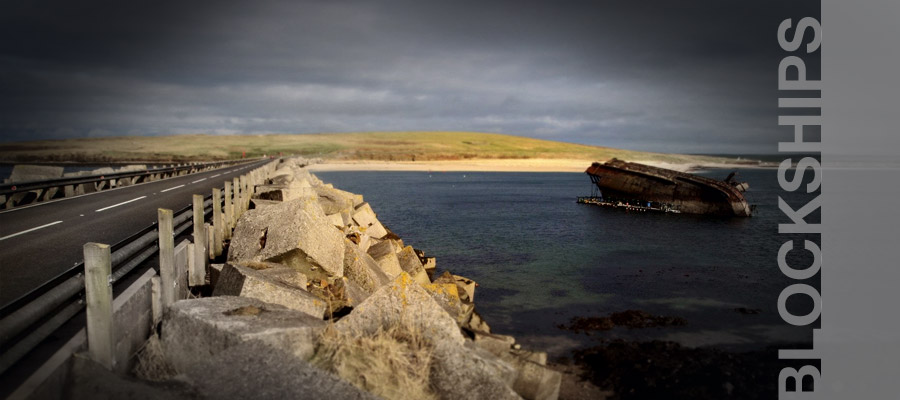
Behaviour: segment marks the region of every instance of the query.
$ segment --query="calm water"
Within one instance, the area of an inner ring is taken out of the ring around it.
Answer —
[[[779,189],[775,170],[741,170],[738,176],[752,185],[747,197],[758,206],[756,217],[742,219],[663,214],[638,214],[574,203],[577,196],[591,194],[589,178],[583,173],[321,172],[316,175],[342,189],[365,195],[381,220],[409,244],[437,258],[438,269],[473,278],[480,284],[475,297],[477,308],[496,332],[514,335],[520,343],[563,355],[569,350],[606,338],[674,340],[689,346],[714,346],[732,349],[748,349],[781,342],[809,341],[809,329],[795,329],[782,321],[775,306],[780,291],[792,282],[783,276],[776,265],[776,253],[787,237],[777,234],[777,224],[786,220],[776,206],[778,194],[795,206],[804,202],[804,196],[790,196]],[[617,328],[590,336],[557,329],[574,316],[601,316],[628,309],[640,309],[656,314],[684,317],[687,326],[643,329]],[[812,306],[792,297],[789,307],[798,314]],[[758,315],[744,315],[733,310],[738,307],[762,310]],[[701,173],[721,180],[729,171],[720,170]],[[808,265],[808,258],[798,254],[796,265]]]

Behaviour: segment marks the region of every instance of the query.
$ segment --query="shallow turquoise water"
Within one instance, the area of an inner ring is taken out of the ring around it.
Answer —
[[[581,173],[364,172],[321,172],[316,175],[342,189],[365,195],[381,221],[411,245],[437,258],[438,269],[473,278],[479,283],[475,298],[477,308],[496,332],[512,334],[524,345],[538,347],[560,356],[572,348],[611,338],[674,340],[689,346],[714,346],[733,349],[756,348],[775,343],[809,341],[809,328],[793,328],[782,321],[775,307],[779,292],[792,282],[783,276],[776,265],[777,248],[789,237],[777,234],[777,222],[786,222],[777,207],[778,194],[794,205],[810,198],[780,191],[774,170],[741,170],[739,176],[752,185],[747,197],[759,207],[754,218],[724,218],[686,215],[632,213],[574,203],[577,196],[591,194],[589,178]],[[656,314],[684,317],[689,323],[682,327],[635,329],[618,328],[592,335],[577,334],[556,328],[576,316],[601,316],[628,309],[640,309]],[[812,306],[792,297],[789,307],[799,313]],[[762,310],[758,315],[744,315],[733,310],[738,307]],[[711,171],[702,174],[723,179],[729,171]],[[805,255],[796,251],[797,265],[803,265]]]

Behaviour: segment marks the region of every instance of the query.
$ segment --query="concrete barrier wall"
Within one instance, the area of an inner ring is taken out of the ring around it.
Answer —
[[[133,355],[142,347],[152,329],[152,289],[151,280],[156,274],[153,269],[149,269],[113,300],[113,317],[117,341],[115,347],[115,354],[117,362],[116,372],[124,372],[131,368]],[[27,399],[50,400],[65,399],[64,387],[70,371],[72,354],[87,351],[87,331],[83,328],[46,362],[24,381],[17,390],[10,395],[9,399]]]

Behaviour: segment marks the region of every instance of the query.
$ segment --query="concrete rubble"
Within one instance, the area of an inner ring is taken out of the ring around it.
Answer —
[[[166,362],[197,390],[215,398],[375,398],[338,374],[319,367],[318,344],[329,330],[354,337],[377,335],[401,324],[422,334],[431,356],[427,375],[429,388],[437,398],[557,399],[561,374],[546,367],[546,353],[522,351],[511,336],[495,335],[475,309],[475,281],[449,272],[436,276],[436,259],[407,245],[380,222],[369,203],[360,196],[327,185],[303,168],[303,160],[287,159],[268,175],[266,183],[254,187],[252,209],[243,214],[236,224],[227,253],[227,263],[218,266],[211,297],[177,301],[163,313],[160,336]]]

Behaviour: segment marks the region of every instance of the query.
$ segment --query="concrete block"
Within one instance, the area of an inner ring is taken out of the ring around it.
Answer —
[[[23,164],[19,165],[15,165],[7,181],[9,183],[46,180],[61,178],[63,175],[63,167],[38,165],[28,165]]]
[[[345,239],[344,270],[344,276],[357,285],[368,294],[373,292],[380,287],[390,282],[391,278],[383,271],[378,263],[367,253],[363,251],[354,243],[348,239]]]
[[[452,284],[428,284],[422,285],[432,296],[441,307],[461,326],[463,326],[468,320],[474,307],[471,303],[465,303],[460,300],[456,285]]]
[[[231,263],[226,264],[213,292],[213,296],[239,296],[257,299],[269,303],[281,305],[293,310],[300,311],[320,319],[324,317],[327,306],[326,302],[306,291],[306,277],[294,269],[273,263],[244,262],[239,264]]]
[[[467,324],[462,325],[472,331],[478,331],[482,332],[491,333],[491,329],[487,323],[480,315],[477,311],[473,309],[473,311]]]
[[[510,352],[515,343],[515,338],[508,335],[492,334],[485,332],[473,331],[474,337],[474,343],[481,348],[486,350],[499,357],[505,355]]]
[[[231,261],[267,261],[279,263],[296,269],[313,279],[323,279],[343,276],[344,236],[329,223],[317,200],[305,197],[300,199],[248,211],[241,216],[234,231],[227,259]]]
[[[546,367],[548,356],[547,352],[525,350],[523,349],[514,349],[509,352],[513,355],[531,362],[533,362]]]
[[[102,168],[95,169],[91,171],[90,170],[90,175],[106,175],[115,173],[114,169],[110,167],[100,167]]]
[[[352,216],[355,223],[360,227],[360,231],[365,233],[374,238],[382,238],[387,234],[387,230],[384,227],[378,220],[374,212],[368,203],[364,203],[355,209]]]
[[[559,393],[561,381],[561,374],[544,366],[515,355],[508,353],[508,355],[501,358],[515,368],[518,372],[512,388],[525,399],[534,400],[557,400]]]
[[[223,296],[177,302],[167,312],[162,331],[162,346],[167,359],[199,392],[216,398],[237,399],[255,398],[270,399],[299,398],[330,398],[369,399],[373,397],[335,376],[311,365],[307,361],[314,351],[314,342],[326,323],[303,313],[248,298]]]
[[[402,273],[389,284],[381,287],[334,325],[338,329],[345,332],[371,335],[379,330],[402,323],[407,323],[413,328],[421,330],[425,336],[436,343],[462,345],[465,340],[457,324],[431,296],[426,290],[416,283],[406,273]]]
[[[320,204],[326,214],[330,214],[339,213],[345,210],[354,210],[353,201],[353,194],[345,191],[326,186],[318,186],[313,188],[318,196]]]
[[[448,271],[444,271],[439,277],[434,280],[435,283],[453,283],[458,286],[461,300],[473,302],[474,298],[475,288],[477,287],[477,283],[470,279],[457,275],[453,275]]]
[[[417,282],[421,285],[427,285],[431,283],[425,270],[414,250],[411,246],[406,246],[399,251],[397,255],[401,269],[412,277]]]
[[[286,352],[302,359],[307,359],[312,356],[317,335],[324,329],[326,323],[322,319],[275,304],[270,304],[254,298],[227,296],[216,296],[207,298],[191,299],[178,301],[168,308],[164,316],[161,339],[167,358],[178,371],[188,371],[194,365],[202,361],[187,355],[192,353],[212,355],[226,350],[230,347],[243,342],[258,341],[275,350]]]
[[[255,199],[277,201],[289,201],[301,198],[307,196],[311,196],[315,194],[307,185],[291,182],[293,183],[282,185],[256,185],[252,194],[251,199]]]
[[[251,199],[250,202],[250,209],[256,209],[268,206],[275,205],[282,203],[281,201],[260,199],[256,198],[258,199]]]
[[[515,369],[507,363],[467,341],[461,346],[438,345],[435,349],[431,374],[431,383],[442,400],[459,399],[464,398],[493,399],[521,399],[512,388],[517,373]]]
[[[335,213],[326,216],[330,224],[341,229],[343,229],[346,225],[344,224],[344,220],[342,217],[341,213]]]
[[[396,247],[392,241],[383,241],[368,248],[367,253],[377,262],[381,269],[388,277],[392,279],[396,277],[403,271],[400,265],[399,259],[396,252]]]

